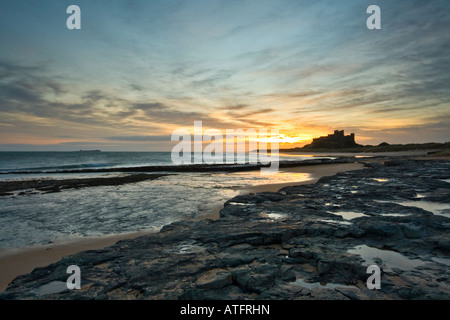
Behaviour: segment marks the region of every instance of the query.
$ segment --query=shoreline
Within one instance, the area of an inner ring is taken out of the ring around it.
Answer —
[[[156,231],[140,231],[127,234],[112,235],[86,238],[76,239],[21,249],[8,249],[0,253],[0,293],[5,291],[9,283],[18,276],[32,272],[35,268],[44,267],[60,260],[64,257],[88,250],[98,250],[112,245],[122,240],[133,239],[143,235],[154,233]]]
[[[101,186],[114,186],[156,179],[160,177],[166,176],[169,174],[131,174],[133,175],[117,176],[111,177],[89,178],[67,179],[62,179],[58,180],[52,179],[37,179],[35,178],[30,180],[8,181],[0,181],[0,196],[7,196],[14,195],[14,192],[19,192],[18,195],[24,195],[38,192],[45,193],[60,192],[61,190]]]
[[[38,267],[44,267],[60,260],[64,257],[70,255],[83,251],[101,249],[112,245],[121,240],[131,239],[154,232],[149,230],[131,233],[97,237],[76,239],[65,242],[54,243],[46,245],[31,248],[8,250],[0,254],[0,293],[5,291],[9,283],[18,276],[29,273],[34,269]],[[310,174],[311,179],[304,181],[275,184],[250,185],[236,190],[241,194],[255,193],[267,191],[275,192],[284,187],[296,185],[311,184],[316,183],[322,176],[330,176],[342,171],[357,170],[363,168],[363,163],[349,163],[327,164],[281,168],[280,171],[296,173],[305,173]],[[220,204],[211,213],[192,219],[197,221],[207,219],[218,220],[224,204]]]
[[[450,292],[445,276],[450,266],[450,217],[448,211],[450,207],[450,161],[445,159],[401,159],[393,157],[384,161],[363,161],[365,169],[342,172],[319,179],[316,183],[285,187],[277,192],[252,193],[235,196],[225,203],[218,220],[206,219],[195,221],[187,219],[165,225],[159,232],[120,242],[105,248],[80,252],[16,278],[0,296],[0,300],[20,300],[24,299],[67,300],[91,299],[106,300],[298,300],[380,300],[447,300]],[[78,265],[83,271],[81,290],[67,290],[65,284],[68,277],[65,269],[70,265]],[[367,285],[367,266],[375,265],[381,269],[381,290],[372,290]],[[436,208],[421,208],[424,202],[436,203]]]
[[[303,167],[292,167],[282,168],[278,171],[292,173],[306,173],[310,175],[310,179],[304,181],[283,183],[273,184],[265,184],[248,186],[238,189],[240,192],[240,194],[252,193],[265,192],[276,192],[282,188],[289,186],[301,185],[308,184],[312,184],[317,182],[321,178],[325,176],[332,176],[340,172],[363,169],[364,165],[360,163],[355,162],[353,163],[332,164],[328,165],[314,165]]]

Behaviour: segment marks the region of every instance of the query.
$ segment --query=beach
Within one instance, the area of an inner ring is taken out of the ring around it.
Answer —
[[[67,256],[56,262],[15,279],[1,295],[0,299],[83,299],[220,300],[266,299],[277,300],[302,299],[306,300],[331,299],[347,300],[398,299],[441,300],[449,297],[448,275],[450,264],[450,189],[449,160],[443,159],[393,158],[380,161],[363,161],[364,169],[345,171],[341,168],[324,168],[323,176],[315,182],[283,187],[276,192],[241,193],[225,202],[218,219],[183,219],[166,225],[158,232],[130,238],[100,249],[84,251]],[[66,268],[70,265],[78,265],[82,271],[81,290],[68,290],[65,284],[67,277]],[[367,284],[369,266],[380,267],[379,290],[371,290]],[[337,170],[336,175],[324,175],[329,170]],[[303,171],[308,167],[289,169]],[[319,177],[319,168],[312,171]]]
[[[339,172],[343,172],[353,170],[362,169],[364,166],[360,163],[345,163],[341,164],[321,165],[312,165],[304,167],[297,167],[283,168],[279,170],[290,173],[305,173],[311,176],[309,178],[307,181],[295,182],[276,184],[266,184],[254,186],[248,186],[238,190],[243,194],[248,193],[267,192],[265,191],[275,192],[284,187],[289,186],[305,184],[309,184],[317,182],[321,177],[334,175]]]
[[[449,42],[450,1],[380,1],[376,3],[357,1],[171,1],[82,1],[72,4],[48,0],[38,1],[0,1],[0,24],[3,28],[0,65],[0,300],[152,300],[159,309],[146,306],[147,311],[170,318],[184,315],[269,314],[274,318],[289,310],[273,300],[450,300],[450,77]],[[293,301],[293,313],[306,314],[302,303]],[[227,300],[214,305],[205,300]],[[314,304],[311,311],[323,311]]]
[[[65,256],[74,254],[81,251],[99,249],[113,244],[120,240],[135,238],[142,235],[154,232],[154,230],[126,234],[112,235],[101,237],[91,237],[38,246],[21,250],[17,249],[3,252],[0,256],[0,292],[4,291],[9,283],[17,276],[31,272],[35,267],[43,267],[60,260]],[[293,185],[310,184],[317,182],[322,176],[330,176],[340,172],[364,168],[361,163],[344,163],[342,164],[336,164],[314,165],[297,167],[283,168],[282,172],[299,173],[309,174],[307,181],[301,181],[277,184],[269,184],[250,186],[235,189],[241,194],[254,193],[268,191],[275,192],[284,187]],[[219,211],[223,208],[223,204],[216,207],[209,213],[203,215],[195,220],[208,219],[219,219]]]

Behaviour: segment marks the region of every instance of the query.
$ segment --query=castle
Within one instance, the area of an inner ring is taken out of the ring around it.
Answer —
[[[305,146],[304,149],[335,149],[352,148],[361,146],[355,142],[355,136],[354,132],[349,135],[345,136],[344,134],[344,130],[335,130],[333,134],[328,134],[328,136],[324,136],[316,138],[314,138],[311,144]]]

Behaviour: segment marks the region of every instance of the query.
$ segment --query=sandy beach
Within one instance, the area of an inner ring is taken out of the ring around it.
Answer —
[[[9,283],[17,276],[31,272],[34,268],[46,266],[61,259],[65,256],[71,255],[82,251],[100,249],[112,245],[118,241],[135,238],[150,232],[137,232],[135,233],[123,234],[92,238],[79,239],[42,246],[38,246],[21,250],[6,250],[0,254],[0,292],[4,291]]]
[[[271,192],[275,192],[284,187],[288,186],[305,184],[309,184],[317,182],[321,177],[326,176],[330,176],[334,175],[339,172],[362,169],[364,166],[360,163],[345,163],[341,164],[321,165],[314,165],[303,167],[298,167],[284,168],[280,169],[281,172],[300,173],[306,173],[310,175],[310,179],[305,181],[287,183],[273,184],[266,184],[253,186],[249,186],[239,189],[241,194],[250,193],[265,192],[269,191]]]
[[[135,233],[114,235],[104,237],[92,238],[87,238],[35,247],[22,250],[6,251],[0,254],[0,292],[4,291],[9,283],[17,276],[31,272],[35,267],[43,267],[59,260],[65,256],[74,254],[81,251],[100,249],[111,245],[121,240],[135,238],[148,232],[143,231]],[[357,170],[363,168],[363,165],[359,163],[344,163],[342,164],[316,165],[286,168],[281,169],[280,171],[296,173],[305,173],[310,175],[310,180],[279,184],[268,184],[253,186],[247,186],[237,190],[242,194],[269,191],[275,192],[284,187],[293,185],[308,184],[314,183],[323,176],[330,176],[342,171]],[[214,210],[209,214],[198,219],[219,219],[219,212],[223,206],[221,205]]]
[[[170,300],[311,300],[336,299],[340,300],[417,299],[448,300],[449,292],[447,275],[449,244],[449,162],[443,159],[423,160],[393,157],[391,158],[364,161],[364,169],[358,170],[363,165],[324,165],[316,167],[306,166],[289,169],[294,178],[301,180],[297,185],[284,187],[282,192],[253,192],[275,190],[283,185],[261,185],[253,189],[240,184],[220,211],[220,219],[194,219],[186,217],[164,225],[160,231],[111,245],[117,238],[107,243],[93,242],[82,247],[74,247],[72,252],[96,246],[98,250],[81,251],[19,277],[0,295],[0,299],[13,300],[29,299]],[[71,263],[83,269],[81,290],[66,290],[67,268]],[[367,285],[367,266],[376,264],[383,272],[380,281],[381,290],[371,290]],[[19,254],[14,261],[6,259],[10,266],[21,261]],[[36,261],[29,252],[29,268]],[[70,253],[62,247],[60,257]],[[208,215],[215,208],[215,204],[205,211]],[[432,203],[435,207],[422,207],[426,203]]]

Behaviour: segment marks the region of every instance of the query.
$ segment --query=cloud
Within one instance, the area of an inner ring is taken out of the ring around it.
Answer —
[[[365,26],[369,1],[295,1],[261,1],[214,1],[209,7],[199,2],[164,1],[160,2],[136,1],[132,3],[119,2],[105,8],[97,4],[85,3],[86,11],[93,15],[105,9],[107,13],[87,23],[86,27],[98,27],[89,32],[75,33],[59,38],[45,38],[60,35],[51,28],[37,31],[33,28],[11,29],[0,57],[0,111],[2,136],[52,137],[70,136],[74,139],[104,139],[111,142],[150,142],[167,137],[168,131],[180,126],[191,127],[194,121],[202,120],[205,127],[221,129],[259,127],[293,128],[302,126],[360,128],[391,125],[393,130],[422,123],[422,127],[432,133],[448,134],[442,127],[449,126],[450,100],[450,34],[447,30],[450,16],[450,3],[446,0],[424,1],[403,1],[377,0],[382,12],[382,31],[369,31]],[[13,9],[19,5],[3,4],[2,27],[8,21],[20,24],[27,15],[17,14]],[[38,6],[43,13],[53,12],[54,4]],[[35,41],[40,40],[36,50],[28,50]],[[105,17],[115,17],[105,25]],[[410,130],[411,137],[419,131]],[[61,43],[58,49],[52,43]],[[10,49],[18,47],[17,54]]]
[[[38,66],[30,66],[18,64],[14,63],[10,61],[0,61],[0,79],[6,79],[17,76],[18,75],[34,73],[34,72],[42,70],[42,68]]]
[[[62,80],[58,83],[49,74],[47,69],[43,67],[24,66],[3,61],[0,61],[0,74],[3,75],[0,79],[0,112],[6,113],[10,115],[14,115],[18,118],[23,118],[24,115],[51,120],[58,120],[66,122],[74,122],[77,126],[90,124],[97,125],[106,126],[116,121],[113,110],[108,110],[108,107],[117,107],[124,102],[122,98],[110,95],[98,89],[94,90],[89,90],[79,95],[79,98],[74,98],[77,92],[70,89],[68,85]]]
[[[144,89],[141,85],[135,84],[129,84],[129,86],[128,84],[129,88],[133,89],[132,90],[141,92],[145,90]]]
[[[135,141],[139,142],[152,141],[171,141],[171,136],[169,135],[143,135],[139,136],[120,136],[106,137],[104,138],[108,140],[121,141]]]
[[[77,99],[64,82],[56,83],[47,73],[45,68],[23,67],[2,62],[4,72],[9,74],[8,79],[0,81],[0,111],[9,115],[9,119],[15,119],[15,125],[22,124],[28,131],[30,126],[38,126],[38,122],[26,124],[25,115],[47,120],[60,127],[54,129],[58,136],[62,136],[65,129],[62,124],[72,123],[74,128],[80,128],[89,127],[97,131],[101,128],[116,128],[120,131],[134,132],[151,130],[151,126],[156,124],[164,132],[164,126],[193,126],[194,121],[203,121],[204,126],[218,129],[239,128],[253,126],[267,126],[272,124],[252,118],[273,111],[269,108],[261,109],[238,105],[232,107],[228,119],[224,119],[213,115],[209,110],[194,110],[197,108],[186,108],[182,101],[175,104],[158,101],[137,102],[131,97],[125,98],[118,93],[111,93],[98,88],[80,92]],[[159,141],[165,137],[161,135],[130,135],[122,138],[117,135],[107,139],[119,141]],[[64,94],[59,95],[55,92],[70,92],[72,99],[67,99]],[[12,72],[16,69],[26,71],[25,73]]]
[[[9,103],[15,103],[20,102],[18,103],[33,104],[41,104],[43,101],[40,94],[36,93],[36,91],[26,85],[17,82],[4,85],[0,85],[0,98],[3,105],[7,105]]]
[[[227,106],[220,108],[223,110],[241,110],[249,108],[249,105],[247,104],[238,104],[236,105],[231,106]]]
[[[207,75],[197,80],[193,80],[190,85],[194,87],[195,88],[201,88],[216,87],[218,86],[225,81],[230,79],[233,75],[233,72],[232,72],[228,70],[214,70],[211,75]]]
[[[108,100],[111,98],[103,92],[97,89],[98,90],[91,90],[82,95],[82,100],[87,101],[92,103],[97,102],[101,100]]]
[[[271,113],[272,112],[276,110],[272,108],[265,108],[263,109],[253,109],[241,111],[231,111],[226,112],[227,114],[231,116],[235,119],[243,120],[248,119],[255,116],[259,116],[263,114]]]

